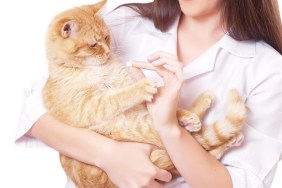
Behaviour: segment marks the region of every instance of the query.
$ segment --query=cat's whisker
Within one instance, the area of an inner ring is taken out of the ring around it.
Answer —
[[[121,46],[115,45],[117,46],[112,46],[111,48],[114,54],[119,55],[117,56],[122,56],[120,55],[125,54],[125,51],[123,50],[124,48],[120,45]]]

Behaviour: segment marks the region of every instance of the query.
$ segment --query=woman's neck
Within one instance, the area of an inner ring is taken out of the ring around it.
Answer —
[[[196,18],[187,16],[183,14],[180,19],[179,22],[177,36],[178,34],[178,42],[177,46],[178,50],[178,57],[185,65],[194,60],[212,46],[223,37],[224,33],[219,12],[218,14],[212,15],[207,16],[197,17]]]

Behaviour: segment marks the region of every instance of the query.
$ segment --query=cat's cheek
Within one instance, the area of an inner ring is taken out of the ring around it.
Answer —
[[[61,44],[63,44],[62,49],[66,49],[65,50],[68,54],[72,54],[76,52],[77,49],[75,43],[72,41],[68,40],[63,43]]]

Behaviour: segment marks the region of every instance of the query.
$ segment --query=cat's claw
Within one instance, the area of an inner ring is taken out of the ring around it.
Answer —
[[[154,81],[148,79],[147,81],[147,85],[145,89],[146,89],[146,91],[152,94],[156,94],[158,90],[157,89],[157,83]]]
[[[152,81],[154,80],[146,79],[144,82],[145,88],[144,86],[145,90],[145,100],[148,102],[152,102],[153,98],[153,95],[157,93],[158,89],[157,91],[157,86],[156,82]]]
[[[231,139],[229,147],[233,147],[241,145],[244,139],[244,135],[241,133],[239,133]]]
[[[147,96],[145,100],[147,102],[152,102],[153,100],[153,96]]]

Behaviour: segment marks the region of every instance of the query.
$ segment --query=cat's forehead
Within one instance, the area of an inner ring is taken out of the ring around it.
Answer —
[[[82,32],[94,32],[101,33],[108,32],[108,28],[104,21],[103,20],[99,15],[86,15],[80,14],[79,16],[75,16],[69,17],[66,19],[63,20],[71,20],[77,23],[79,29],[82,30],[84,31]]]
[[[74,15],[73,18],[78,21],[81,25],[82,26],[89,26],[91,28],[96,28],[98,30],[103,30],[107,29],[107,27],[102,17],[96,12],[86,11],[83,9],[79,9],[79,10],[78,14]]]
[[[105,23],[104,22],[104,21],[97,17],[95,20],[95,18],[92,20],[87,20],[83,23],[81,23],[81,26],[84,31],[84,32],[89,33],[101,35],[103,34],[104,35],[108,33],[108,29]]]
[[[56,20],[65,20],[75,20],[79,23],[84,24],[91,24],[95,23],[96,25],[103,26],[104,24],[104,22],[98,11],[93,9],[91,6],[83,6],[79,7],[75,7],[64,12],[58,15]]]

